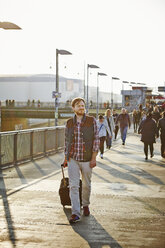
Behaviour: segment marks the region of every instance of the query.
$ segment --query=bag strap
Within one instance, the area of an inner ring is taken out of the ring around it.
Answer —
[[[100,131],[103,126],[103,125],[102,123],[99,129],[99,133]]]

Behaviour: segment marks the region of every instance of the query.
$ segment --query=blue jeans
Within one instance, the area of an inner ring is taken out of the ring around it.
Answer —
[[[122,141],[125,143],[127,133],[128,127],[127,125],[126,127],[122,127],[120,128],[121,136]]]
[[[112,138],[110,138],[109,134],[107,134],[106,141],[106,145],[107,147],[111,147],[112,143]]]

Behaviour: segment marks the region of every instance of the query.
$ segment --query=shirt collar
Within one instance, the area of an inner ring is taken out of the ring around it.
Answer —
[[[84,114],[82,119],[81,122],[82,123],[84,123],[86,119],[86,114]],[[77,118],[75,114],[73,120],[74,124],[77,124]]]

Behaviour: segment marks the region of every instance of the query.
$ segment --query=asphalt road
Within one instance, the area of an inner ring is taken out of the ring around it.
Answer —
[[[81,222],[70,225],[68,219],[71,213],[70,207],[64,208],[61,206],[58,193],[59,185],[62,176],[61,173],[60,165],[63,160],[63,153],[59,153],[55,155],[1,171],[0,174],[0,247],[7,248],[17,247],[19,248],[26,247],[31,248],[46,247],[57,248],[55,247],[70,248],[105,248],[109,247],[114,248],[165,248],[165,160],[160,157],[160,140],[155,145],[155,154],[153,158],[145,162],[143,151],[143,145],[140,141],[140,136],[129,131],[125,146],[122,146],[120,139],[114,141],[111,150],[105,150],[104,159],[97,158],[97,167],[93,169],[91,203],[90,207],[91,215],[87,217],[82,216]],[[65,172],[67,177],[67,168]]]

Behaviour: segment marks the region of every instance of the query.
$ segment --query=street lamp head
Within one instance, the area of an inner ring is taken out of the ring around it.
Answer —
[[[98,72],[98,75],[101,76],[107,76],[107,74]]]
[[[87,68],[100,68],[96,65],[90,64],[86,65],[89,67]]]
[[[134,82],[129,82],[132,84],[137,84]]]
[[[113,80],[120,80],[120,79],[116,77],[112,77]]]
[[[57,49],[58,54],[63,55],[72,55],[72,53],[68,52],[70,51],[64,50],[59,50]]]
[[[144,83],[138,83],[136,84],[143,85],[147,85]]]
[[[129,85],[129,82],[127,81],[122,81],[122,82],[127,84],[128,83]]]
[[[13,23],[9,22],[0,22],[0,28],[7,29],[5,30],[10,29],[21,29],[19,26]]]

